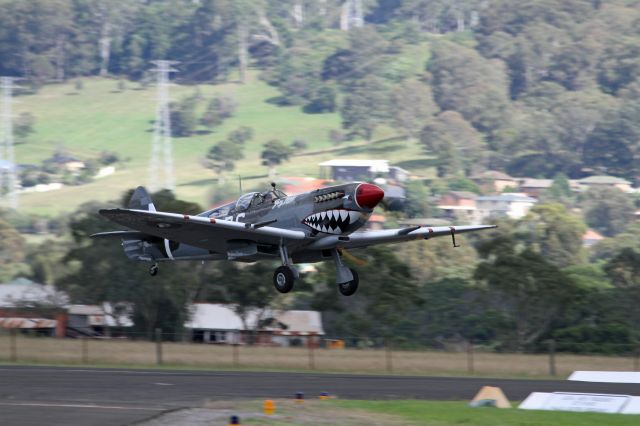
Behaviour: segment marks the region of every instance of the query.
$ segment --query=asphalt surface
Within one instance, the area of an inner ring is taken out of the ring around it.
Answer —
[[[538,380],[391,376],[253,372],[224,372],[98,369],[82,368],[3,366],[0,370],[0,425],[19,425],[63,424],[68,425],[127,425],[158,415],[168,410],[187,407],[200,407],[207,401],[242,399],[273,398],[291,398],[298,392],[304,392],[307,397],[315,397],[322,391],[345,399],[395,399],[470,400],[483,385],[500,386],[510,400],[521,400],[534,391],[562,391],[640,395],[640,385]]]

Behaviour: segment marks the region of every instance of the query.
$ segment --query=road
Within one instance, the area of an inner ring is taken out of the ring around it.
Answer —
[[[186,407],[199,407],[207,401],[240,399],[291,398],[297,392],[304,392],[307,397],[314,397],[324,391],[345,399],[395,399],[470,400],[482,385],[500,386],[510,400],[522,400],[532,391],[564,391],[627,394],[640,395],[640,386],[633,384],[617,384],[540,380],[430,377],[262,372],[231,372],[107,369],[49,367],[1,366],[0,371],[0,424],[25,425],[57,424],[74,425],[124,425],[134,423],[172,409]]]

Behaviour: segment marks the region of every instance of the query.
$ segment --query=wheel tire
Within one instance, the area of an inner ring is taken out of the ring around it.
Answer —
[[[290,267],[285,266],[281,266],[276,269],[274,273],[273,280],[274,285],[278,292],[282,293],[286,293],[290,292],[293,288],[295,281],[295,275],[293,271]]]
[[[152,265],[149,269],[149,274],[152,276],[156,276],[158,274],[159,270],[158,265]]]
[[[359,283],[359,278],[356,270],[350,269],[353,276],[353,280],[343,283],[338,284],[339,292],[344,296],[349,296],[353,295],[357,291]]]

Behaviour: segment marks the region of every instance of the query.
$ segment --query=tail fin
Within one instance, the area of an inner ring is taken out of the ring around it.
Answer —
[[[152,212],[156,212],[155,206],[150,196],[144,187],[140,186],[133,193],[128,205],[128,209],[144,210]]]

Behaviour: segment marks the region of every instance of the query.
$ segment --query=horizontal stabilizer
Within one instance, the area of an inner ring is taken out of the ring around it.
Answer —
[[[149,237],[154,238],[147,234],[137,231],[113,231],[96,233],[91,235],[90,238],[99,239],[137,239],[139,240],[148,239]]]

